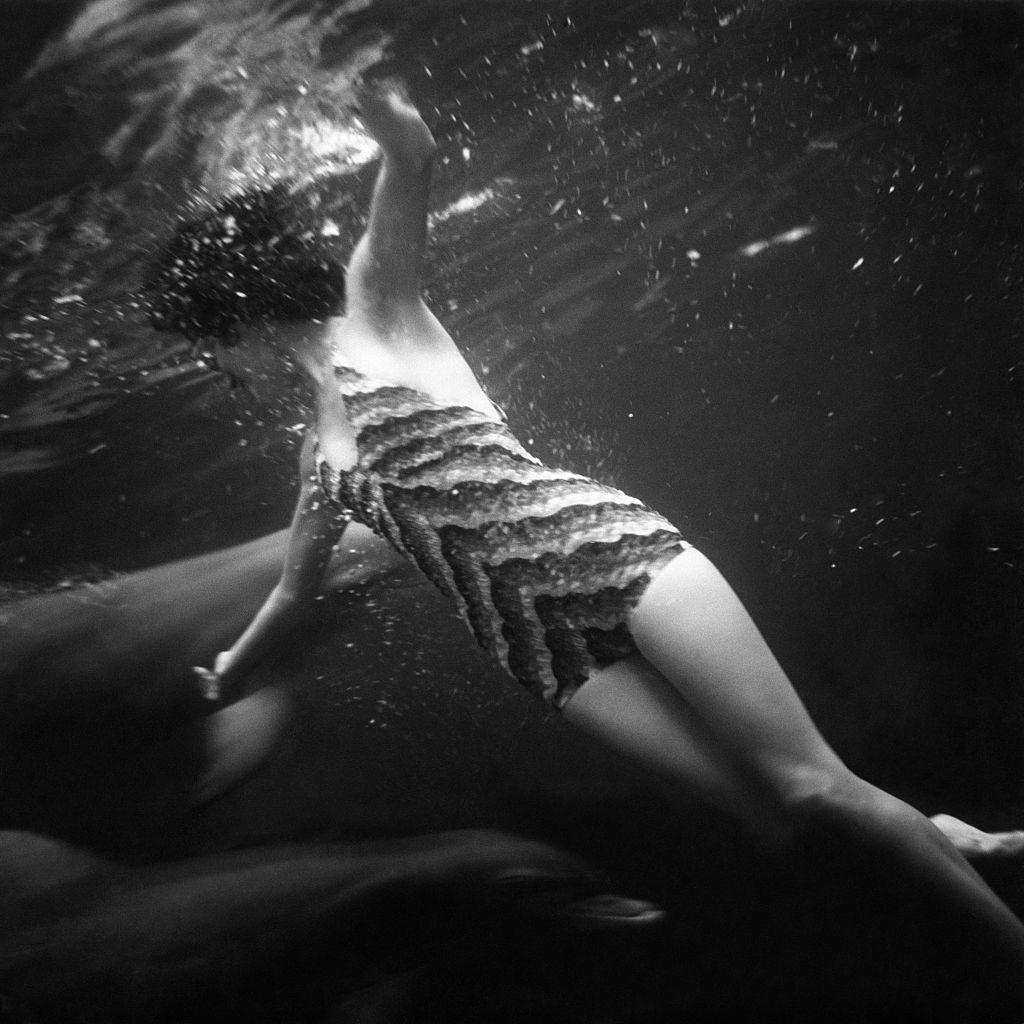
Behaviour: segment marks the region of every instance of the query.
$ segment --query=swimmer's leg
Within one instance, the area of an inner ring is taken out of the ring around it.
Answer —
[[[657,575],[633,612],[628,625],[641,653],[671,684],[692,709],[722,755],[752,787],[802,829],[827,831],[863,853],[866,866],[874,865],[892,879],[905,881],[908,889],[931,897],[947,910],[950,925],[984,945],[993,965],[1005,966],[1005,995],[1024,1005],[1024,927],[930,820],[903,802],[853,775],[823,739],[744,607],[715,567],[700,552],[689,548]],[[604,729],[622,745],[631,743],[610,714],[604,718]]]
[[[636,758],[663,777],[681,784],[688,793],[730,813],[748,826],[754,826],[767,839],[762,827],[769,824],[770,809],[722,753],[691,707],[681,699],[675,688],[641,656],[633,656],[592,672],[586,684],[572,696],[563,709],[564,717],[574,725],[610,743],[621,752]]]
[[[624,753],[633,755],[664,777],[682,782],[689,793],[722,809],[754,829],[758,838],[771,843],[787,841],[786,827],[763,793],[759,792],[722,751],[694,711],[667,679],[639,655],[595,671],[564,708],[564,716],[577,727],[608,740]],[[930,820],[964,857],[974,860],[1024,858],[1024,831],[985,832],[947,814],[936,814]]]
[[[418,303],[422,259],[426,243],[428,200],[432,162],[436,147],[433,137],[417,111],[394,85],[362,85],[357,93],[360,118],[382,149],[383,159],[377,178],[366,231],[355,248],[348,267],[346,279],[347,310],[350,315],[386,318],[389,308]]]

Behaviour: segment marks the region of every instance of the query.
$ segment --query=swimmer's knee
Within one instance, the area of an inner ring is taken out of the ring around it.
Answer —
[[[843,797],[844,788],[836,773],[825,768],[805,765],[788,765],[767,774],[772,794],[779,806],[791,816],[810,819],[826,814],[829,808],[838,807]]]
[[[877,814],[884,811],[888,796],[856,775],[837,760],[835,764],[794,764],[776,768],[769,776],[769,783],[774,799],[787,818],[796,824],[809,828],[829,828],[861,817],[866,813]]]

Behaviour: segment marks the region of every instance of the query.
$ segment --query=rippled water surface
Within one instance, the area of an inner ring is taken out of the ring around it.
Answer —
[[[355,75],[385,58],[405,80],[440,144],[433,196],[427,297],[517,431],[542,457],[613,482],[664,512],[722,567],[754,614],[829,738],[855,768],[931,810],[960,810],[998,826],[1024,818],[1022,391],[1022,19],[1014,5],[673,3],[209,0],[22,1],[3,8],[0,124],[0,583],[13,594],[59,589],[224,547],[285,526],[293,499],[296,449],[310,412],[301,395],[238,393],[183,341],[150,328],[140,286],[174,228],[231,192],[279,181],[324,199],[317,209],[297,203],[295,226],[345,254],[360,225],[375,165],[348,104]],[[304,716],[304,759],[292,749],[253,794],[177,824],[173,847],[187,852],[330,831],[358,835],[520,821],[600,847],[565,807],[617,807],[636,783],[609,771],[482,661],[442,602],[421,591],[376,591],[330,605],[278,671],[294,684]],[[19,791],[15,825],[62,823],[75,839],[153,856],[167,836],[137,807],[125,823],[113,797],[95,814],[68,811],[38,777]],[[612,837],[617,862],[633,841]]]

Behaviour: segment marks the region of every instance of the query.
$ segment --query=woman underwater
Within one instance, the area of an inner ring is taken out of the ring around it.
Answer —
[[[244,633],[204,676],[211,690],[229,693],[317,591],[331,552],[343,533],[378,570],[411,561],[455,603],[480,643],[518,680],[580,727],[758,829],[773,816],[797,834],[825,831],[862,852],[878,872],[946,908],[948,919],[986,948],[1005,997],[1024,1007],[1024,927],[972,869],[945,832],[966,846],[950,818],[930,819],[853,774],[820,735],[785,674],[733,591],[707,558],[684,541],[671,524],[632,497],[579,475],[544,467],[518,443],[444,328],[421,300],[419,287],[434,139],[415,108],[393,87],[360,88],[359,115],[384,152],[366,229],[352,254],[345,279],[346,313],[317,324],[265,320],[223,337],[216,354],[224,370],[245,379],[289,361],[300,364],[316,387],[316,422],[303,447],[299,497],[280,581]]]

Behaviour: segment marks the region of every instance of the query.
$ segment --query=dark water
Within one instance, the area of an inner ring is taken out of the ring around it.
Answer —
[[[1022,375],[1022,18],[1013,5],[341,2],[21,2],[4,6],[0,274],[0,576],[13,595],[61,588],[222,548],[282,528],[290,514],[298,439],[309,414],[301,397],[234,393],[180,341],[149,328],[139,287],[176,225],[229,191],[282,178],[345,200],[329,218],[297,227],[350,244],[374,169],[345,147],[351,77],[386,54],[405,79],[439,140],[427,298],[537,455],[611,481],[662,511],[719,564],[752,611],[828,738],[855,769],[928,811],[951,810],[994,828],[1024,821]],[[487,666],[441,600],[419,589],[327,598],[304,627],[304,641],[261,672],[290,682],[298,715],[278,757],[242,790],[198,813],[158,797],[160,770],[133,795],[134,769],[110,774],[118,743],[132,744],[133,719],[104,734],[103,770],[88,768],[94,740],[38,742],[72,750],[8,775],[4,826],[35,829],[124,859],[159,860],[289,839],[362,838],[461,827],[514,827],[581,850],[610,867],[625,886],[677,904],[700,923],[680,946],[702,970],[682,975],[663,953],[597,1009],[574,981],[545,977],[543,1010],[482,1011],[482,982],[451,1019],[645,1020],[730,1006],[738,1020],[793,997],[777,976],[835,976],[860,947],[846,937],[813,969],[803,959],[813,942],[779,943],[815,917],[778,878],[767,896],[727,826],[586,745]],[[1011,901],[1024,891],[1012,870],[996,880]],[[136,623],[141,633],[177,613],[167,607]]]

